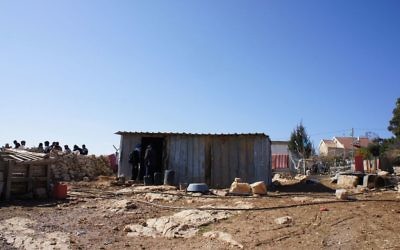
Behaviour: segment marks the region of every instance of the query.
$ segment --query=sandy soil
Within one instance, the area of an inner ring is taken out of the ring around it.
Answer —
[[[346,201],[336,200],[334,194],[335,186],[322,179],[320,183],[291,182],[262,197],[223,197],[207,195],[195,196],[178,191],[165,191],[163,195],[158,191],[149,192],[143,191],[133,193],[127,189],[123,192],[115,193],[125,187],[111,187],[103,183],[69,183],[69,198],[64,201],[14,201],[10,203],[0,203],[0,249],[142,249],[225,249],[229,248],[262,249],[400,249],[400,209],[400,193],[393,190],[371,191],[353,195],[352,200]],[[226,218],[198,226],[193,237],[184,238],[176,237],[162,237],[134,236],[125,230],[127,225],[139,225],[146,226],[148,219],[174,215],[183,210],[178,208],[198,208],[203,206],[236,208],[242,210],[229,210]],[[276,224],[275,219],[283,216],[289,216],[293,219],[287,224]],[[229,236],[237,245],[219,239],[218,235]],[[174,209],[152,205],[153,204],[174,207]],[[153,201],[148,204],[141,201]]]

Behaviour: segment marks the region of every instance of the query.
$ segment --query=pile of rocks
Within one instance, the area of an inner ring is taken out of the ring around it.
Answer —
[[[56,156],[56,160],[54,164],[51,165],[52,175],[53,178],[58,181],[80,181],[87,178],[91,180],[95,179],[98,175],[111,175],[113,174],[109,160],[109,158],[105,156],[100,156],[98,157],[94,155],[88,156],[79,155],[71,154],[66,155],[62,155]]]

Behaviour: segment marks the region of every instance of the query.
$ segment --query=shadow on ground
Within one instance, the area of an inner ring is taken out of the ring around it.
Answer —
[[[285,192],[294,192],[299,193],[303,192],[312,193],[312,192],[317,193],[332,193],[336,190],[332,188],[325,185],[320,182],[315,181],[311,180],[306,180],[304,181],[292,184],[281,185],[276,187],[275,188],[276,191]]]

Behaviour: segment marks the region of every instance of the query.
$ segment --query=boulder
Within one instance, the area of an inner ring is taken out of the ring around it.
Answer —
[[[335,194],[337,199],[343,200],[347,200],[348,198],[348,191],[345,189],[339,189],[337,190],[336,190]]]
[[[357,186],[358,184],[358,179],[360,179],[356,176],[350,175],[339,175],[338,178],[337,184],[339,187],[346,188],[352,188]]]
[[[243,183],[236,181],[239,178],[236,178],[234,182],[232,183],[229,191],[231,194],[242,195],[247,195],[251,194],[251,186],[247,183]]]
[[[253,194],[258,194],[262,195],[267,194],[267,188],[264,182],[262,181],[258,181],[260,182],[256,182],[250,185],[252,190]]]

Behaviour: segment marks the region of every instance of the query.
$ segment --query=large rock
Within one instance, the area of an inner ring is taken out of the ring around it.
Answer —
[[[251,194],[251,186],[247,183],[238,182],[238,178],[236,178],[234,182],[231,185],[229,192],[233,194],[240,195],[247,195]]]
[[[337,184],[339,187],[346,188],[353,188],[357,186],[359,178],[357,176],[349,175],[339,175],[338,178]]]
[[[267,188],[264,182],[262,181],[258,181],[260,182],[256,182],[250,185],[252,190],[253,194],[258,194],[262,195],[267,194]]]
[[[337,199],[346,200],[348,199],[348,191],[345,189],[340,189],[336,190],[335,194]]]
[[[221,211],[205,211],[192,209],[188,209],[177,213],[171,216],[165,216],[157,218],[148,219],[145,225],[136,224],[132,225],[127,225],[124,229],[125,232],[129,232],[127,236],[131,237],[144,236],[159,237],[176,238],[174,237],[186,238],[195,236],[199,229],[197,229],[201,226],[207,225],[216,221],[228,218],[232,214],[227,212]]]

